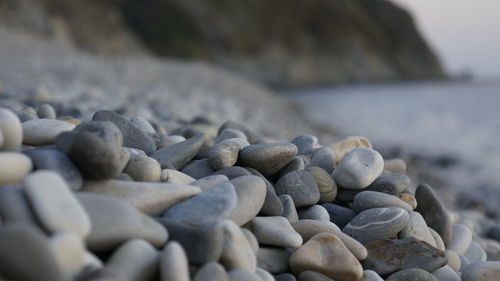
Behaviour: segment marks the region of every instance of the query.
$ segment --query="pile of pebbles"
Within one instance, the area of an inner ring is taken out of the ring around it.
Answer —
[[[261,137],[240,124],[228,122],[217,128],[206,121],[169,128],[137,116],[130,119],[107,109],[95,112],[90,120],[59,116],[49,104],[42,104],[36,110],[30,106],[18,111],[0,107],[0,275],[4,280],[179,281],[295,281],[358,281],[395,280],[484,281],[500,280],[500,227],[483,218],[447,210],[428,184],[414,185],[406,173],[406,164],[400,159],[383,159],[365,137],[351,137],[330,145],[320,145],[314,135],[300,135],[290,141],[276,142]]]

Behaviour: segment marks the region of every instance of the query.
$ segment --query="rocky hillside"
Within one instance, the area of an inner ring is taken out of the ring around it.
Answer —
[[[85,1],[71,0],[66,1],[48,0],[0,0],[0,15],[1,21],[47,36],[60,38],[90,52],[102,54],[154,54],[209,61],[244,74],[273,86],[300,86],[349,82],[412,79],[440,78],[444,76],[443,70],[437,58],[417,30],[410,14],[391,2],[383,0],[276,0],[272,1],[260,0],[89,0]]]

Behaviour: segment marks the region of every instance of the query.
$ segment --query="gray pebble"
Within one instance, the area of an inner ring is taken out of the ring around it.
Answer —
[[[407,169],[406,164],[403,159],[395,158],[394,159],[390,159],[384,160],[384,170],[390,173],[394,173],[405,174]]]
[[[41,104],[37,109],[36,114],[37,114],[39,118],[54,119],[56,119],[56,113],[53,107],[49,104],[48,104],[44,103],[46,104]]]
[[[332,175],[337,185],[347,189],[364,189],[376,180],[383,172],[383,158],[377,151],[359,146],[344,156],[335,170],[334,170]]]
[[[251,220],[251,230],[259,242],[259,244],[282,247],[299,248],[302,244],[302,237],[294,230],[289,221],[282,217],[278,216],[272,217],[256,217]]]
[[[313,177],[309,172],[301,170],[295,170],[287,174],[280,178],[275,187],[277,194],[289,194],[294,201],[296,207],[300,207],[309,206],[315,204],[320,200],[320,196],[319,190]]]
[[[294,144],[288,143],[271,143],[267,144],[256,144],[245,147],[240,151],[238,159],[239,165],[246,166],[256,169],[265,176],[269,176],[276,173],[290,162],[297,153],[297,148]]]
[[[308,164],[308,167],[319,167],[323,169],[330,174],[333,172],[334,165],[336,157],[334,151],[330,148],[326,146],[325,146],[314,150],[314,151],[311,156],[311,160]]]
[[[438,269],[432,273],[437,280],[440,281],[461,281],[461,279],[459,275],[452,269],[447,265]]]
[[[283,212],[281,216],[285,217],[292,224],[298,221],[298,214],[295,205],[291,196],[287,194],[281,194],[283,195],[279,195],[279,197],[283,205]]]
[[[297,170],[304,170],[305,166],[304,160],[302,158],[295,156],[292,161],[288,163],[285,167],[281,169],[279,173],[281,177],[292,171]]]
[[[243,269],[255,271],[257,267],[257,262],[254,250],[241,230],[234,222],[227,220],[220,223],[224,231],[224,241],[222,253],[220,260],[226,269]]]
[[[487,260],[487,255],[483,248],[475,241],[472,241],[472,242],[468,248],[463,255],[472,263],[477,262],[483,262]]]
[[[462,281],[497,281],[499,276],[500,268],[500,261],[485,261],[483,262],[479,262],[473,263],[465,267],[462,271]]]
[[[312,271],[304,271],[299,274],[298,279],[300,281],[336,281],[320,273]]]
[[[289,273],[285,273],[276,275],[275,276],[276,281],[297,281],[297,280],[293,274]]]
[[[328,212],[330,217],[330,221],[335,224],[340,228],[342,228],[346,225],[356,216],[356,212],[354,210],[338,205],[330,203],[323,203],[325,204],[321,204]]]
[[[181,172],[195,179],[199,179],[210,176],[211,175],[215,172],[210,164],[208,158],[203,158],[205,159],[195,160],[192,161],[182,168]]]
[[[406,269],[395,273],[390,276],[385,280],[387,281],[439,281],[433,275],[426,271],[421,269],[415,268],[411,268],[413,269]]]
[[[21,123],[19,119],[15,113],[8,109],[0,107],[0,131],[3,137],[3,142],[0,146],[0,151],[17,151],[20,149],[23,138],[23,132]]]
[[[280,199],[279,199],[275,189],[273,185],[258,171],[252,168],[245,168],[251,173],[261,178],[265,182],[266,186],[266,195],[265,200],[259,215],[266,216],[278,216],[282,214],[284,209]]]
[[[473,236],[472,232],[469,227],[463,224],[452,224],[452,229],[451,242],[447,245],[447,249],[452,250],[458,254],[461,255],[465,253],[471,244]]]
[[[318,187],[320,194],[320,198],[319,203],[330,203],[336,198],[337,194],[337,186],[330,174],[323,169],[319,167],[312,167],[307,170],[313,177]]]
[[[419,212],[424,218],[428,226],[435,230],[442,238],[445,244],[447,245],[450,243],[452,234],[452,227],[451,220],[448,214],[444,205],[433,191],[431,186],[427,184],[420,184],[417,188],[415,193],[415,197],[418,203],[417,207],[415,211]]]
[[[328,212],[323,206],[319,205],[315,205],[305,208],[299,209],[298,212],[299,219],[309,219],[320,220],[330,222],[330,217]]]
[[[75,125],[65,121],[50,119],[35,119],[22,123],[23,137],[23,144],[32,145],[36,146],[54,144],[56,140],[56,138],[60,133],[70,131],[74,129]]]
[[[3,224],[16,223],[16,222],[30,224],[35,225],[37,224],[33,215],[31,208],[28,203],[26,197],[25,193],[23,188],[16,186],[3,186],[0,190],[0,215]]]
[[[193,159],[203,145],[205,138],[205,134],[199,134],[183,142],[170,145],[163,148],[155,152],[151,157],[157,160],[161,165],[162,169],[169,168],[174,168],[178,170],[182,169],[189,161]]]
[[[237,202],[236,208],[231,215],[230,219],[240,226],[245,224],[258,214],[264,203],[266,191],[266,186],[264,181],[257,176],[251,175],[247,176],[243,176],[232,179],[231,182],[235,189],[237,196]]]
[[[208,152],[208,159],[213,169],[218,170],[229,167],[233,166],[236,162],[238,158],[238,154],[241,147],[241,145],[237,142],[232,139],[227,139],[214,145]]]
[[[158,161],[153,158],[149,157],[145,155],[139,155],[131,158],[125,168],[124,172],[131,176],[135,181],[146,182],[159,182],[161,177],[162,171],[161,167]]]
[[[433,236],[430,231],[423,217],[417,212],[409,212],[409,220],[408,224],[398,235],[398,237],[404,239],[404,238],[413,237],[426,242],[433,246],[437,246]]]
[[[260,138],[254,133],[250,130],[244,126],[231,121],[228,121],[221,125],[219,129],[218,134],[227,128],[230,128],[239,130],[245,134],[249,143],[252,144],[256,143]]]
[[[277,247],[259,247],[257,254],[257,263],[258,267],[262,268],[274,274],[283,273],[289,271],[289,265],[288,261],[289,259],[289,255],[285,249]]]
[[[261,268],[257,268],[255,271],[256,274],[260,277],[262,281],[275,281],[275,279],[273,275],[267,271]]]
[[[163,169],[161,172],[160,180],[161,182],[174,183],[178,183],[191,184],[191,183],[195,182],[195,179],[191,177],[190,176],[176,170],[170,169]]]
[[[381,192],[394,195],[401,193],[411,187],[411,179],[407,176],[403,174],[391,173],[382,173],[371,185],[366,188],[366,190],[375,191]]]
[[[311,154],[318,144],[318,140],[316,136],[310,135],[301,135],[296,137],[290,142],[297,146],[299,155],[307,154]]]
[[[393,207],[397,207],[405,210],[410,212],[414,209],[410,205],[396,197],[391,195],[379,192],[371,191],[364,191],[357,194],[354,199],[353,204],[354,209],[358,212],[373,208]]]
[[[224,175],[211,175],[213,176],[209,176],[201,178],[191,183],[191,184],[200,188],[204,191],[209,189],[223,182],[229,181],[228,177]]]
[[[252,173],[248,171],[248,170],[242,167],[238,166],[232,166],[230,167],[224,168],[213,173],[213,175],[224,175],[230,179],[233,179],[239,177],[248,175],[252,175]]]
[[[180,281],[190,281],[189,270],[189,266],[186,254],[184,250],[180,244],[176,241],[170,241],[164,248],[160,255],[160,259],[159,263],[160,273],[161,280]]]
[[[228,272],[228,276],[230,281],[262,281],[262,279],[255,272],[247,270],[240,269],[236,269]]]
[[[215,143],[219,143],[225,140],[233,138],[237,138],[245,140],[247,140],[247,138],[245,134],[241,131],[237,129],[230,128],[226,128],[221,131],[215,139],[214,141]]]
[[[130,122],[138,128],[147,133],[150,133],[153,134],[157,132],[155,130],[149,121],[139,116],[136,116],[131,119],[130,118]]]

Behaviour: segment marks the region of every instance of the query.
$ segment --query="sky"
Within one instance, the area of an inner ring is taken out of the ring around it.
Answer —
[[[456,74],[467,70],[477,77],[500,77],[500,0],[391,0],[408,9],[413,15],[418,27],[431,46],[440,58],[445,67],[450,74]]]

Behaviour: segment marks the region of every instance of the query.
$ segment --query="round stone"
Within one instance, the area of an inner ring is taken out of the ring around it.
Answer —
[[[126,167],[124,171],[126,173],[130,176],[136,181],[147,182],[160,182],[160,177],[162,173],[161,167],[158,161],[152,158],[145,155],[138,155],[137,157],[131,158]]]
[[[298,213],[299,219],[307,219],[320,220],[330,222],[330,217],[328,212],[323,206],[319,205],[315,205],[308,207],[298,210]]]
[[[483,262],[479,262],[473,263],[463,268],[462,273],[462,281],[494,281],[498,280],[500,269],[500,261],[485,261]]]
[[[250,175],[248,176],[244,176],[238,177],[232,180],[231,181],[235,189],[237,196],[237,204],[235,209],[230,217],[230,219],[240,226],[245,224],[258,214],[264,203],[266,192],[266,186],[264,181],[257,176]]]
[[[291,196],[287,194],[281,194],[283,195],[279,195],[279,197],[283,205],[283,213],[280,215],[284,217],[291,223],[294,223],[298,221],[298,214]]]
[[[414,210],[418,212],[423,216],[427,224],[427,225],[437,232],[447,246],[451,242],[452,230],[452,226],[451,219],[448,214],[444,205],[438,197],[433,191],[431,186],[427,184],[420,184],[417,188],[415,193],[415,197],[418,203],[418,207]]]
[[[428,272],[424,270],[416,268],[410,268],[412,269],[408,269],[402,270],[391,275],[385,280],[387,281],[438,281],[438,279]]]
[[[226,220],[221,223],[224,231],[224,241],[222,253],[220,261],[224,264],[226,269],[243,269],[255,271],[257,267],[257,262],[255,254],[250,244],[245,236],[238,226],[233,221]]]
[[[354,210],[338,205],[331,203],[323,203],[325,204],[321,204],[328,212],[330,217],[330,221],[335,224],[339,227],[342,228],[346,225],[356,216],[356,212]]]
[[[406,190],[410,188],[412,184],[411,179],[407,176],[403,174],[389,173],[382,173],[375,181],[366,188],[366,190],[375,191],[394,195],[399,194]]]
[[[193,281],[229,281],[229,278],[223,266],[216,262],[209,262],[202,266],[198,271],[194,277]]]
[[[189,270],[189,266],[186,254],[184,250],[180,244],[176,241],[170,241],[164,248],[160,255],[160,259],[159,264],[161,280],[184,281],[190,281]]]
[[[363,274],[362,278],[358,281],[384,281],[377,273],[371,270],[365,270],[364,269]]]
[[[347,154],[353,150],[358,147],[364,147],[369,149],[373,148],[370,142],[367,138],[360,136],[352,136],[354,137],[349,137],[345,139],[330,146],[334,151],[336,156],[336,159],[335,166],[338,166],[340,162],[346,154]]]
[[[485,251],[476,241],[472,241],[472,242],[464,254],[464,255],[471,263],[478,262],[486,261],[487,259],[487,255]]]
[[[440,281],[461,281],[461,280],[460,276],[449,266],[447,265],[438,269],[432,273],[437,280]]]
[[[230,128],[226,128],[221,131],[215,139],[215,143],[219,143],[225,140],[231,139],[233,138],[237,138],[245,140],[247,140],[247,138],[245,134],[241,131],[237,129]]]
[[[276,216],[274,217],[256,217],[251,220],[250,228],[252,232],[258,240],[260,245],[261,244],[282,247],[299,248],[302,244],[302,238],[292,227],[289,222],[285,218]]]
[[[331,173],[333,172],[334,165],[336,157],[334,152],[331,148],[324,146],[326,147],[321,147],[315,150],[314,151],[311,156],[311,160],[308,164],[308,167],[319,167],[325,170],[326,172]]]
[[[53,107],[49,104],[45,104],[42,104],[38,107],[36,112],[39,118],[54,119],[56,119],[57,116],[55,111]]]
[[[329,203],[333,201],[337,195],[337,186],[330,174],[323,169],[319,167],[312,167],[307,170],[313,177],[317,185],[318,189],[320,193],[320,198],[319,203]]]
[[[204,143],[206,136],[203,134],[199,134],[182,142],[166,146],[152,154],[151,157],[157,160],[160,164],[162,169],[169,168],[174,168],[177,170],[181,170],[188,162],[192,160],[199,151]],[[189,173],[186,174],[190,175]]]
[[[85,265],[86,261],[86,251],[85,246],[81,238],[73,233],[69,232],[59,232],[50,237],[49,243],[51,248],[59,267],[65,276],[66,280],[70,280],[74,278],[82,270]]]
[[[0,152],[0,186],[10,184],[18,184],[22,182],[22,181],[31,170],[33,165],[31,159],[25,155],[21,153],[13,152]]]
[[[191,184],[200,188],[204,191],[209,189],[223,182],[229,181],[228,177],[224,175],[211,175],[213,176],[209,176],[201,178],[191,183]]]
[[[422,216],[417,212],[409,212],[409,220],[408,225],[397,235],[402,239],[410,237],[414,237],[420,240],[428,243],[433,246],[437,246],[433,236],[430,231]]]
[[[311,154],[318,144],[318,140],[316,136],[310,135],[300,135],[296,137],[290,142],[296,145],[298,149],[298,155]]]
[[[147,133],[153,134],[157,132],[155,130],[149,121],[144,118],[139,116],[136,116],[131,119],[130,118],[130,122],[138,128]]]
[[[449,250],[447,250],[446,249],[445,254],[448,260],[448,264],[447,265],[456,272],[460,272],[459,271],[461,267],[461,261],[459,255],[453,251]]]
[[[0,132],[3,137],[3,141],[0,147],[0,151],[17,151],[20,149],[23,138],[23,131],[21,123],[19,119],[15,113],[8,109],[0,107]]]
[[[354,208],[357,212],[361,212],[365,210],[374,208],[393,207],[397,207],[405,210],[410,212],[414,209],[410,205],[396,197],[391,195],[379,192],[371,191],[362,191],[355,196],[353,203]]]
[[[351,236],[363,244],[367,244],[373,241],[378,240],[392,238],[396,237],[398,232],[407,226],[409,220],[409,216],[408,212],[400,208],[391,207],[389,208],[378,208],[365,210],[359,214],[343,228],[343,232]]]
[[[22,123],[23,137],[23,143],[28,145],[32,145],[36,146],[54,144],[56,139],[56,138],[60,133],[73,130],[75,127],[75,125],[64,121],[51,119],[36,119]]]
[[[383,158],[377,151],[361,147],[353,150],[346,155],[334,171],[332,175],[335,182],[340,186],[347,189],[362,189],[367,187],[377,179],[383,173]]]
[[[195,179],[200,179],[212,175],[215,171],[210,164],[208,158],[198,160],[194,160],[190,162],[185,166],[182,168],[181,172]],[[228,169],[233,167],[228,167],[230,168],[225,168]],[[225,170],[226,169],[222,169],[221,171]]]
[[[394,159],[390,159],[384,160],[384,170],[388,172],[389,173],[394,173],[405,174],[407,169],[406,164],[403,159],[395,158]]]
[[[288,194],[293,198],[294,203],[297,208],[316,204],[320,198],[320,193],[313,176],[309,172],[302,170],[297,170],[290,172],[280,178],[275,187],[277,195],[284,194]]]
[[[256,144],[250,145],[244,148],[239,152],[238,160],[239,166],[247,166],[256,169],[265,176],[269,176],[274,174],[287,165],[297,154],[297,147],[291,143],[270,143],[266,144]]]
[[[220,142],[213,146],[208,152],[208,158],[209,162],[213,169],[217,170],[233,166],[237,162],[238,156],[239,151],[241,147],[240,143],[231,139],[227,139]]]
[[[454,224],[452,227],[452,234],[450,243],[447,245],[447,249],[452,250],[458,254],[461,255],[465,253],[471,244],[472,240],[472,232],[469,227],[463,224]]]
[[[299,274],[298,279],[300,281],[332,281],[334,280],[320,273],[313,271],[304,271]]]
[[[289,256],[287,252],[284,248],[272,247],[259,247],[256,255],[257,259],[257,263],[258,267],[262,268],[274,274],[283,273],[289,271]]]

